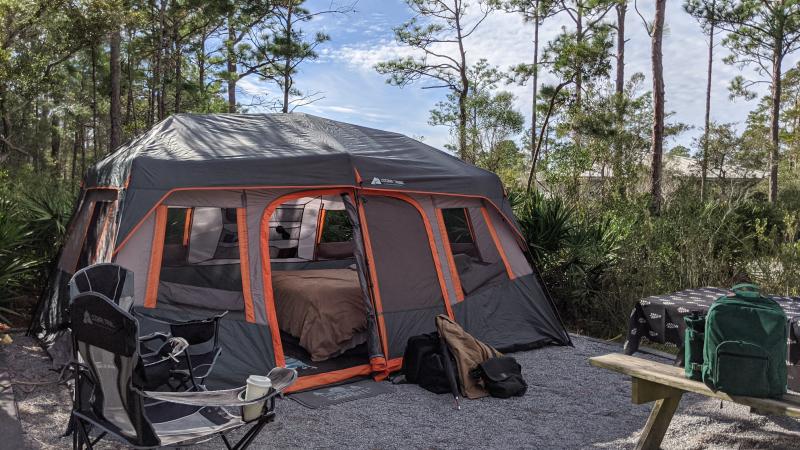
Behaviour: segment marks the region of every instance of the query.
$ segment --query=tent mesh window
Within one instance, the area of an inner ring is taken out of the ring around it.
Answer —
[[[217,311],[227,310],[233,313],[244,311],[244,303],[239,254],[236,208],[202,207],[186,208],[182,207],[168,207],[164,241],[164,245],[157,301],[158,307],[173,305],[186,305]]]
[[[508,279],[499,251],[492,238],[482,215],[476,211],[471,211],[467,208],[446,208],[441,211],[456,268],[463,292],[466,296],[484,287]]]

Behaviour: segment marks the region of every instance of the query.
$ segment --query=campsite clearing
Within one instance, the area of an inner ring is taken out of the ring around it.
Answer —
[[[312,411],[292,401],[280,401],[277,406],[278,420],[263,433],[253,448],[473,448],[633,448],[650,411],[650,405],[632,405],[630,401],[631,384],[628,377],[588,365],[588,358],[622,350],[618,346],[581,337],[573,337],[576,348],[552,347],[514,354],[521,364],[530,387],[525,397],[508,400],[489,398],[462,402],[462,411],[455,411],[448,395],[437,396],[413,385],[398,385],[393,393]],[[746,407],[726,402],[720,410],[720,401],[693,394],[686,394],[667,432],[663,448],[790,448],[800,439],[800,422],[784,417],[752,415]],[[26,441],[31,448],[62,448],[69,443],[59,437],[66,422],[70,397],[63,384],[39,387],[23,386],[15,389]],[[13,344],[3,348],[12,376],[17,379],[36,379],[53,378],[55,374],[47,371],[49,361],[31,339],[17,335]],[[218,448],[217,442],[211,441],[200,448]]]

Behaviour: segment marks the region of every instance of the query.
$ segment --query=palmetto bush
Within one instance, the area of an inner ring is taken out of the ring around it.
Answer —
[[[798,220],[789,220],[790,215],[764,201],[758,195],[721,202],[699,203],[696,191],[688,189],[676,193],[664,207],[660,216],[653,217],[648,213],[646,197],[577,203],[536,193],[529,195],[514,194],[512,203],[532,256],[566,324],[571,330],[596,336],[613,337],[624,333],[629,315],[636,301],[646,296],[701,286],[729,286],[739,281],[752,280],[761,283],[767,292],[800,294],[800,253]]]
[[[74,194],[71,189],[64,189],[56,185],[49,185],[32,182],[24,183],[13,183],[6,179],[0,178],[0,249],[0,321],[11,322],[15,318],[22,323],[21,314],[27,311],[43,286],[51,263],[61,245],[72,207]]]

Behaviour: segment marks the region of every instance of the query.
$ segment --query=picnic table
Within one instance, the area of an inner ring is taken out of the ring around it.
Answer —
[[[771,399],[736,396],[730,396],[720,391],[714,392],[703,383],[686,378],[683,369],[669,365],[622,354],[609,354],[588,359],[591,365],[619,372],[631,376],[632,386],[632,401],[635,405],[654,402],[653,408],[638,440],[637,449],[655,450],[659,448],[684,392],[691,392],[722,400],[749,406],[752,412],[763,414],[779,415],[800,418],[800,395],[786,394],[780,399]]]
[[[712,303],[721,296],[731,294],[730,290],[713,287],[704,288],[690,289],[668,294],[647,297],[637,302],[630,316],[626,342],[623,350],[626,355],[632,355],[638,351],[641,339],[645,338],[651,342],[675,346],[679,349],[675,362],[682,365],[684,336],[686,325],[683,317],[693,312],[707,312]],[[769,296],[780,304],[786,313],[789,322],[787,366],[789,390],[800,391],[800,297]]]

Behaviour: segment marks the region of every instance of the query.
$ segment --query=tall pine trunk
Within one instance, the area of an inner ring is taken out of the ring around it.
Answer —
[[[230,14],[227,19],[228,25],[228,42],[226,43],[227,51],[227,65],[228,79],[227,83],[228,105],[228,113],[236,113],[236,84],[238,76],[237,72],[235,54],[235,46],[236,32],[234,27],[232,14]]]
[[[615,96],[617,128],[621,132],[624,126],[625,102],[624,96],[625,74],[625,21],[627,9],[627,4],[626,0],[622,0],[616,5],[617,19],[616,60]],[[617,139],[614,150],[614,159],[613,174],[617,187],[618,194],[623,198],[626,196],[626,183],[624,177],[624,149],[621,140]]]
[[[292,52],[292,24],[293,2],[287,2],[286,37],[286,51],[283,74],[283,96],[282,113],[289,113],[289,95],[291,90],[292,78],[290,73]]]
[[[665,14],[666,0],[656,0],[656,10],[652,33],[652,43],[651,54],[653,85],[653,103],[654,111],[651,150],[652,157],[651,170],[651,201],[650,208],[651,214],[656,215],[660,214],[662,203],[662,170],[664,123],[664,92],[662,42]]]
[[[707,192],[707,180],[708,162],[709,142],[710,122],[711,100],[712,77],[713,69],[713,58],[714,36],[715,29],[714,22],[710,20],[710,30],[708,47],[707,76],[705,106],[704,129],[701,162],[701,175],[700,194],[701,202],[705,201]]]
[[[780,109],[782,89],[782,80],[781,75],[783,55],[781,51],[782,39],[777,39],[774,48],[773,58],[770,115],[770,140],[771,147],[769,155],[769,202],[774,205],[777,201],[778,191],[778,167],[780,143]]]
[[[182,92],[183,87],[182,74],[182,45],[180,40],[179,26],[176,19],[176,23],[173,28],[173,35],[172,37],[174,45],[174,50],[173,57],[175,66],[174,77],[175,75],[174,85],[175,83],[174,112],[176,114],[181,112]]]
[[[120,56],[121,33],[118,28],[112,32],[110,42],[110,130],[109,151],[114,151],[121,143],[121,113],[120,80],[121,75]]]
[[[532,93],[531,126],[530,136],[531,168],[528,176],[527,185],[527,190],[530,191],[535,185],[537,163],[539,158],[537,140],[537,108],[538,86],[538,65],[539,43],[539,30],[541,22],[540,13],[540,0],[535,0],[534,27],[534,38],[533,42],[534,48],[533,60]]]
[[[95,160],[99,160],[98,129],[98,118],[97,95],[97,78],[96,74],[97,58],[97,43],[92,42],[91,53],[91,70],[92,92],[92,102],[91,106],[92,112],[92,134],[93,152]]]
[[[458,90],[458,103],[459,111],[458,124],[459,154],[460,158],[474,164],[474,160],[467,150],[467,123],[468,119],[467,114],[467,101],[469,94],[469,80],[467,76],[467,70],[466,53],[463,43],[460,15],[456,13],[455,20],[460,60],[459,72],[461,83],[461,89]]]

